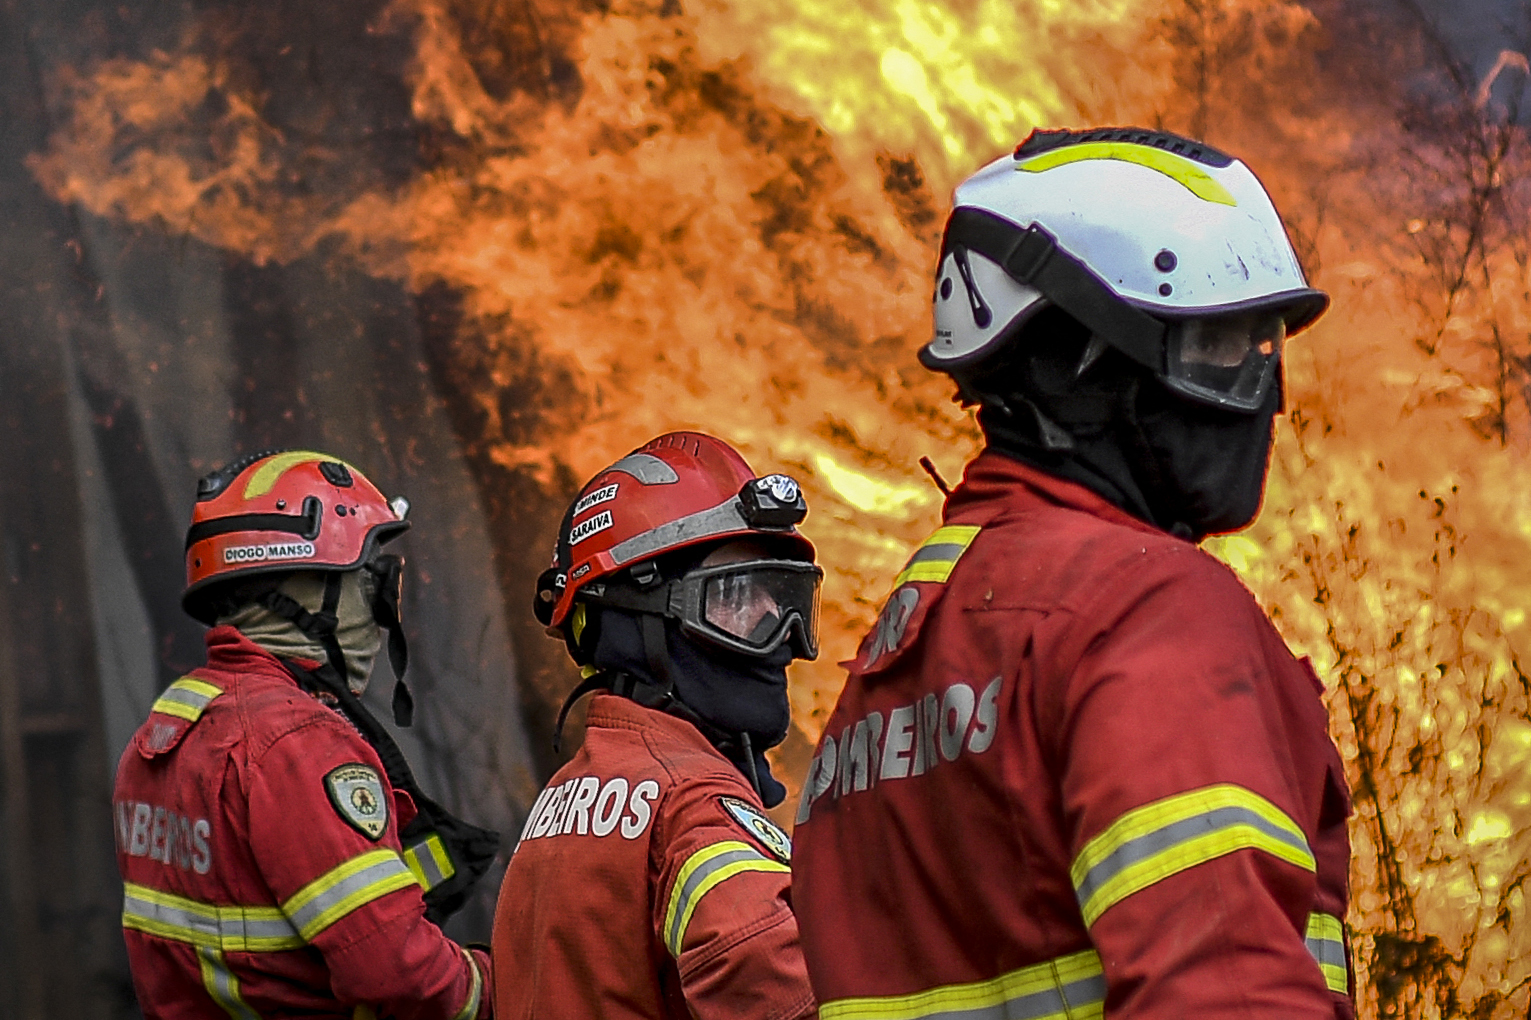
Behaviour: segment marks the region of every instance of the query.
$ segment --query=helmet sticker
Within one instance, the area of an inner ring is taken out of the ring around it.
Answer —
[[[593,507],[612,500],[617,496],[619,489],[619,483],[612,483],[601,487],[589,493],[577,501],[571,516],[577,517]]]
[[[351,763],[334,768],[324,778],[326,792],[332,805],[343,820],[374,842],[380,838],[387,826],[388,816],[387,800],[381,780],[376,770],[362,763]]]
[[[339,463],[343,467],[350,467],[328,455],[312,451],[289,451],[272,456],[251,474],[244,491],[243,498],[248,500],[264,495],[271,491],[286,472],[292,468],[304,464],[318,461]]]
[[[783,863],[791,863],[792,844],[789,836],[758,808],[738,798],[723,796],[718,799],[729,815],[755,839]]]
[[[1189,159],[1171,152],[1127,142],[1089,142],[1046,152],[1015,162],[1016,171],[1040,173],[1057,167],[1082,161],[1109,159],[1132,163],[1160,173],[1178,182],[1193,194],[1207,202],[1236,207],[1238,203],[1227,188]]]
[[[673,468],[663,460],[651,454],[641,453],[632,453],[617,462],[606,470],[625,473],[632,476],[645,485],[662,485],[673,484],[679,481],[679,477]]]
[[[311,542],[261,544],[259,545],[232,546],[223,551],[224,564],[245,563],[312,558],[315,554],[315,545]]]
[[[570,546],[576,545],[598,533],[612,527],[614,522],[611,511],[607,510],[574,525],[571,529],[568,542]]]

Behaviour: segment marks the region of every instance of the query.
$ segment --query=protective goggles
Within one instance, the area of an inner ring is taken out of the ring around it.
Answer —
[[[1263,310],[1172,321],[1167,332],[1165,385],[1190,400],[1236,411],[1254,411],[1262,407],[1276,378],[1286,334],[1285,320],[1279,312]]]
[[[819,589],[824,572],[814,564],[788,560],[757,560],[698,568],[672,583],[671,609],[685,631],[728,650],[755,656],[766,656],[789,641],[796,657],[813,660],[818,654]]]
[[[623,586],[589,585],[580,596],[597,604],[662,615],[677,620],[685,633],[715,646],[744,655],[766,656],[788,643],[797,658],[812,659],[818,655],[819,590],[824,572],[816,565],[797,560],[756,559],[697,568],[654,589],[643,591]]]

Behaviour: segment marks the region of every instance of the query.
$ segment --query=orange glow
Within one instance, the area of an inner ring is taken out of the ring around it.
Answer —
[[[1305,60],[1325,29],[1305,7],[1273,0],[1158,1],[706,0],[695,7],[618,0],[606,14],[558,14],[584,87],[574,104],[486,87],[453,11],[467,0],[395,0],[380,29],[413,34],[412,114],[447,140],[444,156],[398,187],[362,180],[307,190],[292,188],[291,146],[223,66],[195,52],[104,62],[54,84],[70,115],[30,166],[52,195],[101,216],[148,224],[265,262],[316,256],[345,259],[421,293],[448,287],[492,355],[475,394],[495,461],[552,487],[589,474],[664,429],[699,428],[733,441],[758,469],[785,469],[803,481],[812,511],[806,529],[826,566],[824,655],[793,674],[799,725],[813,738],[841,683],[840,671],[911,548],[937,525],[941,497],[917,464],[927,454],[953,483],[978,444],[975,426],[912,356],[929,329],[929,273],[951,185],[1037,126],[1140,122],[1199,134],[1244,156],[1270,187],[1335,309],[1288,345],[1287,404],[1264,513],[1251,531],[1207,543],[1249,583],[1295,650],[1314,657],[1357,790],[1354,928],[1360,980],[1404,973],[1402,992],[1363,990],[1363,1015],[1524,1014],[1531,966],[1522,881],[1531,871],[1531,682],[1525,673],[1531,492],[1524,400],[1505,410],[1484,337],[1531,337],[1531,278],[1512,232],[1492,242],[1466,283],[1443,285],[1424,241],[1455,236],[1410,188],[1401,155],[1377,148],[1385,114],[1373,95],[1326,103]],[[515,441],[496,398],[529,357],[564,384],[533,441]]]

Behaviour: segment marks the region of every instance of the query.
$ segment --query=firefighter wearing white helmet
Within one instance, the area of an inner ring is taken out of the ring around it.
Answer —
[[[1349,795],[1311,664],[1294,658],[1240,580],[1195,544],[1202,536],[1246,526],[1258,510],[1281,392],[1283,343],[1322,314],[1328,298],[1308,285],[1268,194],[1243,163],[1185,137],[1138,129],[1038,132],[959,186],[936,269],[935,336],[919,355],[925,366],[952,375],[987,439],[943,509],[943,524],[911,557],[861,646],[816,751],[796,814],[793,886],[805,957],[822,1017],[1084,1016],[1163,1020],[1193,1017],[1354,1018],[1346,933]]]
[[[958,187],[942,248],[934,298],[935,334],[919,357],[927,367],[953,375],[969,402],[976,403],[991,441],[1018,448],[1166,530],[1191,538],[1243,528],[1259,509],[1273,416],[1280,408],[1280,360],[1285,339],[1311,324],[1327,307],[1327,296],[1308,285],[1280,219],[1261,183],[1243,163],[1205,145],[1166,134],[1126,128],[1085,132],[1036,132],[1012,154],[989,164]],[[1073,355],[1062,379],[1060,358]]]

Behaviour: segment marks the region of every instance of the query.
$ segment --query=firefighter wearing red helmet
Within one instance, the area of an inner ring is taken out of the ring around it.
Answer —
[[[785,668],[794,657],[815,657],[818,569],[811,544],[795,530],[807,511],[796,482],[781,474],[757,477],[736,450],[709,435],[681,432],[661,436],[603,470],[584,487],[563,518],[553,567],[540,578],[534,604],[539,619],[564,640],[585,678],[564,705],[593,690],[583,745],[536,799],[506,873],[495,921],[493,942],[499,1015],[554,1020],[596,1017],[790,1020],[815,1014],[790,903],[790,840],[764,813],[785,797],[762,752],[784,739],[790,725]]]
[[[824,1018],[924,1020],[937,1017],[1330,1020],[1355,1016],[1346,942],[1349,792],[1312,665],[1293,656],[1240,579],[1195,544],[1204,536],[1243,528],[1258,512],[1280,397],[1283,341],[1321,314],[1328,299],[1308,286],[1268,195],[1243,163],[1190,139],[1139,129],[1037,132],[958,187],[940,255],[934,292],[935,332],[920,361],[953,377],[987,442],[945,504],[942,526],[912,555],[860,649],[817,750],[796,816],[794,886],[806,960]]]
[[[495,835],[455,819],[419,791],[397,746],[360,701],[386,630],[394,673],[402,678],[407,658],[399,616],[403,561],[380,548],[408,528],[406,500],[388,501],[358,470],[324,453],[293,451],[252,455],[202,478],[186,543],[185,611],[208,625],[208,663],[166,688],[120,758],[114,794],[118,862],[125,884],[122,923],[140,1009],[149,1018],[289,1016],[466,1020],[493,1015],[488,954],[453,945],[438,927],[493,858]],[[406,725],[411,703],[400,678],[394,693],[395,715]]]

